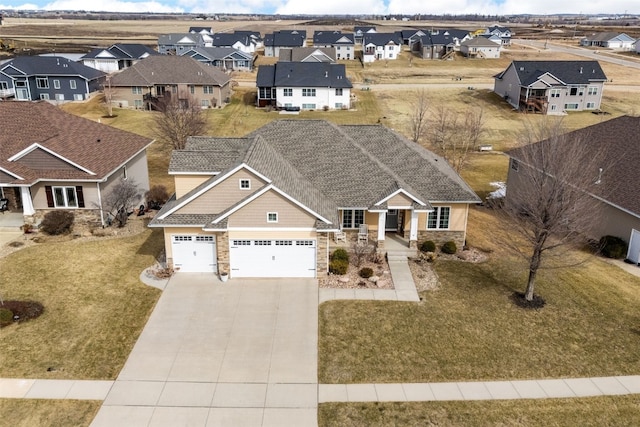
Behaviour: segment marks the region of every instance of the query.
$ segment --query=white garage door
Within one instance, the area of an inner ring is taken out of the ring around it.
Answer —
[[[172,248],[174,268],[182,272],[208,272],[217,273],[216,248],[215,236],[207,235],[172,235]]]
[[[640,231],[632,229],[632,231],[629,244],[628,249],[627,259],[631,261],[636,264],[640,264]]]
[[[230,240],[230,261],[232,277],[316,277],[316,240],[299,240],[284,239],[280,240]]]

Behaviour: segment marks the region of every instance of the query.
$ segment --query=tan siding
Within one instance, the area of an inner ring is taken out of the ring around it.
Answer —
[[[411,206],[413,202],[414,201],[402,193],[399,193],[391,198],[386,202],[389,207],[400,206],[404,207]]]
[[[433,207],[447,206],[451,208],[450,215],[449,226],[448,230],[453,231],[465,231],[466,222],[467,218],[467,204],[444,203],[442,204],[432,204]],[[420,213],[418,217],[418,230],[426,230],[427,213]]]
[[[245,169],[241,169],[218,184],[191,202],[186,206],[177,211],[178,214],[189,214],[218,213],[237,203],[263,186],[265,182]],[[241,190],[239,186],[240,184],[240,179],[251,179],[251,188],[248,190]]]
[[[365,214],[365,224],[367,224],[370,230],[377,230],[379,213],[375,212],[370,212],[366,211]]]
[[[231,231],[229,234],[231,239],[263,239],[267,240],[278,239],[316,239],[317,235],[316,231],[283,231],[275,229],[272,231],[265,230],[255,231]]]
[[[176,197],[179,198],[183,196],[193,189],[212,177],[207,175],[181,175],[179,176],[175,176],[174,181],[175,185]]]
[[[316,218],[306,212],[274,191],[268,191],[250,203],[231,215],[228,222],[228,227],[270,227],[274,228],[291,227],[306,227],[311,228],[315,227]],[[278,223],[267,223],[267,212],[278,212]]]
[[[30,169],[43,170],[78,170],[78,168],[51,154],[41,149],[35,149],[18,160],[17,163],[24,165]]]

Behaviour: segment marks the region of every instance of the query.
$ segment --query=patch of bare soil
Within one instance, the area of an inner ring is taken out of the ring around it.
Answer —
[[[394,289],[393,282],[386,259],[381,258],[379,264],[368,260],[364,261],[359,268],[350,263],[346,275],[338,275],[330,274],[324,278],[319,279],[319,287],[324,288],[359,289]],[[374,276],[372,278],[366,279],[359,276],[359,271],[365,267],[372,268]]]

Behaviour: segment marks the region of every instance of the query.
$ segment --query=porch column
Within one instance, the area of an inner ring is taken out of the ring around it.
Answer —
[[[378,233],[377,238],[378,246],[379,250],[384,248],[385,233],[386,225],[386,212],[379,212],[378,221]]]
[[[22,203],[23,207],[23,216],[31,216],[35,214],[35,211],[32,200],[29,187],[23,187],[20,187]]]
[[[409,233],[410,247],[412,248],[416,248],[417,246],[418,230],[418,214],[419,213],[414,210],[411,211],[410,228],[410,235]]]

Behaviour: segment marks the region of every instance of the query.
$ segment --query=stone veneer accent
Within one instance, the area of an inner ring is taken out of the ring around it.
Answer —
[[[231,278],[232,276],[230,269],[229,252],[229,236],[227,231],[220,233],[216,233],[216,242],[218,273],[227,272]]]
[[[434,242],[439,246],[443,244],[448,241],[454,241],[459,250],[463,249],[464,243],[464,239],[465,233],[462,231],[429,230],[420,230],[418,233],[418,241],[420,244],[425,241],[430,240]]]
[[[322,233],[318,232],[316,236],[317,243],[316,244],[317,248],[316,263],[316,276],[319,278],[327,274],[328,270],[328,250],[327,250],[329,243],[328,233],[326,232]]]

